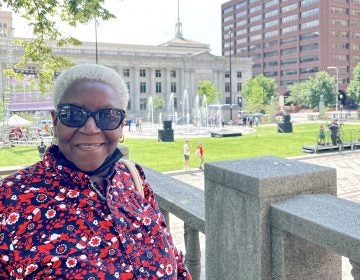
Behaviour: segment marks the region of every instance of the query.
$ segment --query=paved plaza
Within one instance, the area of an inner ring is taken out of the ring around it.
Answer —
[[[291,158],[293,159],[334,168],[337,170],[337,175],[338,197],[350,200],[355,202],[360,203],[360,151],[348,151],[344,152],[337,152],[325,154],[309,155]],[[179,171],[166,173],[174,178],[189,184],[200,189],[204,189],[204,173],[198,169],[194,169],[190,172]],[[183,229],[183,222],[171,214],[171,220],[170,225],[174,240],[175,243],[179,249],[184,250]],[[352,280],[351,271],[351,266],[347,258],[343,258],[343,280]],[[205,263],[204,265],[205,251],[205,234],[200,234],[202,257],[202,279],[205,279],[204,275]]]
[[[348,151],[317,154],[306,155],[290,158],[297,160],[334,168],[337,170],[337,179],[338,197],[350,200],[355,202],[360,203],[360,151],[355,150],[353,151]],[[182,170],[166,173],[174,178],[193,186],[204,190],[204,174],[202,170],[198,169],[193,169],[188,172]],[[188,126],[178,126],[174,125],[174,138],[181,138],[204,137],[209,136],[209,131],[214,130],[222,130],[218,127],[212,128],[191,128]],[[179,250],[185,251],[183,235],[183,221],[170,214],[170,226],[174,241]],[[125,130],[125,137],[130,137],[157,138],[157,130],[162,129],[159,124],[147,125],[143,126],[142,131],[137,131],[134,125],[130,131]],[[342,280],[353,280],[351,273],[351,266],[347,258],[343,258],[343,275]],[[201,248],[202,254],[202,275],[201,279],[205,279],[205,235],[200,233]],[[225,126],[225,130],[241,132],[245,135],[254,131],[254,128],[235,126]],[[296,122],[307,122],[302,119]]]

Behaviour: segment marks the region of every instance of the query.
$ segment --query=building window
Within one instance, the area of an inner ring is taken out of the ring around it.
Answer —
[[[144,82],[140,82],[140,93],[146,93],[146,83]]]
[[[319,71],[319,67],[310,67],[306,68],[300,68],[300,74],[315,73]]]
[[[318,43],[314,43],[312,44],[311,44],[300,46],[300,52],[306,51],[310,51],[313,50],[318,49]]]
[[[291,59],[287,59],[281,60],[281,65],[288,65],[295,64],[297,63],[297,59],[295,58],[289,58]]]
[[[126,86],[128,90],[128,93],[130,93],[130,82],[126,82]]]
[[[237,83],[237,91],[238,93],[241,92],[242,88],[242,83]]]
[[[145,98],[140,98],[140,110],[146,110],[147,108],[147,99]]]
[[[313,61],[318,61],[319,59],[317,55],[313,55],[315,56],[308,56],[300,57],[300,63],[312,62]]]
[[[155,69],[155,77],[161,77],[161,70],[157,69],[156,71]]]
[[[131,109],[131,100],[129,99],[128,101],[127,110],[130,111]]]
[[[171,93],[176,93],[177,92],[176,87],[176,82],[171,82]]]
[[[298,7],[298,3],[295,3],[291,4],[287,6],[282,7],[281,10],[282,13],[288,12],[297,8]]]
[[[146,70],[144,69],[140,69],[140,77],[146,77]]]
[[[318,15],[319,13],[319,8],[315,8],[313,9],[312,9],[305,11],[300,14],[301,19],[302,18]],[[336,7],[331,7],[331,9],[333,9]],[[339,7],[338,9],[340,9]]]
[[[320,1],[318,0],[302,0],[301,3],[301,7],[312,4],[317,3]]]
[[[292,43],[297,41],[297,37],[295,36],[290,37],[282,38],[280,42],[281,42],[282,45]]]
[[[284,23],[296,20],[298,18],[297,14],[292,14],[294,15],[287,16],[282,18],[282,23]]]
[[[230,71],[225,71],[225,78],[230,78]]]
[[[176,78],[176,70],[171,70],[170,73],[170,77],[175,78]]]
[[[262,19],[262,14],[259,14],[259,15],[251,17],[250,17],[249,21],[250,23],[258,21]]]
[[[291,48],[282,49],[281,51],[281,55],[287,55],[292,54],[296,52],[297,52],[297,47],[293,47]]]
[[[282,34],[295,31],[297,30],[297,25],[293,25],[291,26],[290,26],[282,28]]]
[[[319,20],[314,20],[312,21],[306,22],[301,24],[300,27],[301,30],[308,28],[311,28],[319,25]]]
[[[293,75],[297,74],[297,70],[295,69],[288,69],[290,70],[285,70],[281,71],[281,76],[284,76]]]
[[[242,78],[242,72],[241,71],[237,71],[237,78]]]
[[[225,104],[231,104],[231,102],[230,97],[225,97]]]
[[[156,82],[156,93],[161,93],[162,91],[162,87],[161,82]]]
[[[317,38],[319,37],[319,32],[317,31],[313,31],[315,32],[305,33],[301,35],[300,36],[300,40],[304,40],[308,39]],[[336,33],[337,35],[337,31],[333,31],[331,32],[332,36],[336,37],[335,34]],[[343,32],[346,33],[348,32]]]
[[[225,92],[228,93],[230,92],[230,84],[231,83],[227,82],[225,84]]]
[[[264,48],[268,48],[273,47],[278,45],[278,41],[276,40],[272,40],[274,41],[265,42],[264,44]]]
[[[177,99],[175,96],[173,100],[174,104],[173,102],[174,106],[174,109],[177,109],[178,105],[177,107],[178,104]]]
[[[126,77],[130,77],[130,69],[124,69],[123,72],[123,76]]]

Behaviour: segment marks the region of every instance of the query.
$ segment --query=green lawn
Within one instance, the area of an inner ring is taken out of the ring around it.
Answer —
[[[190,160],[191,167],[198,167],[199,161],[195,155],[195,150],[198,142],[202,142],[204,147],[206,162],[244,158],[268,155],[283,157],[302,155],[301,147],[306,144],[315,144],[319,124],[294,124],[293,133],[278,133],[275,126],[267,126],[259,127],[257,132],[239,137],[211,138],[212,137],[200,138],[190,138],[191,155]],[[158,142],[157,139],[138,139],[126,138],[124,145],[128,147],[131,159],[141,164],[162,172],[165,171],[178,170],[183,168],[183,147],[184,139],[175,137],[175,142]],[[0,149],[0,166],[6,166],[30,164],[38,160],[38,153],[36,147],[22,147],[6,148]],[[356,130],[359,137],[359,125],[346,124],[342,128],[348,137]]]

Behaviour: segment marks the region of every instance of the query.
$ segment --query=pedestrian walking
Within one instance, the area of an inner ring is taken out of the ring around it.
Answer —
[[[203,169],[204,167],[204,150],[202,144],[203,143],[199,143],[195,152],[196,156],[200,159],[200,162],[199,169]]]
[[[183,146],[184,162],[184,170],[189,171],[190,169],[189,163],[190,155],[190,150],[189,141],[190,140],[186,139],[184,144]]]

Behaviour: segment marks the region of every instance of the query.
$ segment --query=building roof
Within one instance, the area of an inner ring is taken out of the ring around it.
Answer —
[[[188,39],[181,37],[176,37],[172,39],[171,40],[161,44],[158,46],[171,47],[180,47],[204,49],[208,49],[210,52],[210,48],[209,44],[203,43],[196,41]]]

